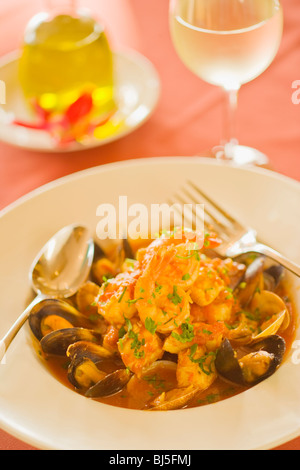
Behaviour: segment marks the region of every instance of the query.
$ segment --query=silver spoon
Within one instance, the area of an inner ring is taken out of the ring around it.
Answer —
[[[79,288],[89,275],[94,255],[94,244],[86,228],[82,226],[71,225],[62,229],[53,236],[46,244],[35,259],[30,270],[30,280],[34,290],[37,295],[12,326],[0,342],[0,362],[1,362],[9,346],[16,335],[28,318],[33,307],[42,300],[46,298],[68,298],[75,294]]]

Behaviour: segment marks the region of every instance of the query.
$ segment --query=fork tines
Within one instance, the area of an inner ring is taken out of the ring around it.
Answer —
[[[236,220],[206,194],[194,183],[191,181],[187,181],[187,185],[181,188],[181,189],[174,197],[176,202],[184,206],[185,210],[183,210],[185,226],[188,223],[191,228],[195,228],[202,224],[206,230],[215,230],[218,234],[222,235],[223,240],[230,240],[231,229],[235,230],[242,227]],[[173,205],[175,201],[168,201]]]

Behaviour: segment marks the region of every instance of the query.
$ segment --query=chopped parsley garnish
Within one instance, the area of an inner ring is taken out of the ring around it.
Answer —
[[[138,359],[142,358],[145,356],[145,352],[144,350],[140,351],[140,348],[145,345],[145,338],[144,338],[140,341],[138,338],[138,334],[134,333],[135,332],[131,329],[128,333],[128,337],[133,340],[131,344],[131,349],[134,349],[134,356]]]
[[[173,331],[171,334],[171,336],[182,343],[190,342],[195,337],[193,325],[188,322],[186,322],[181,325],[182,334],[179,334]]]
[[[254,312],[250,312],[246,311],[244,313],[247,319],[258,322],[261,320],[261,312],[258,307],[254,310]]]
[[[142,298],[144,297],[139,297],[139,298],[131,300],[127,300],[126,303],[130,304],[128,305],[134,304],[140,300],[144,299]]]
[[[194,359],[194,356],[197,350],[197,344],[193,344],[191,348],[191,354],[190,352],[189,358],[193,363],[197,363],[202,371],[203,372],[207,375],[209,375],[213,372],[212,367],[214,360],[216,357],[216,352],[212,351],[211,351],[197,359]],[[208,365],[206,362],[209,357],[212,357],[212,360],[211,360]]]
[[[212,333],[212,331],[206,329],[202,329],[202,332],[205,334],[211,335]]]
[[[125,286],[123,291],[118,301],[118,303],[122,303],[121,302],[127,289],[127,286]]]
[[[205,233],[204,242],[204,247],[208,247],[210,246],[210,242],[209,237],[210,237],[210,233]]]
[[[192,250],[188,250],[188,254],[186,256],[176,255],[176,258],[187,260],[185,259],[192,259],[190,258],[195,257],[197,261],[200,261],[199,248],[195,248]]]
[[[102,285],[104,289],[104,291],[107,287],[110,281],[113,277],[111,274],[107,274],[105,277],[105,274],[102,278],[103,283]]]
[[[172,294],[168,294],[168,298],[173,304],[177,306],[177,305],[181,303],[183,298],[178,295],[177,290],[177,286],[173,286],[173,292]]]
[[[147,376],[141,377],[150,384],[156,389],[158,390],[166,388],[165,387],[165,380],[160,377],[159,375],[155,374],[151,376]]]
[[[132,324],[129,318],[127,318],[124,316],[125,321],[127,328],[127,330],[128,332],[132,330]]]
[[[125,261],[131,268],[135,268],[134,267],[136,260],[128,258],[126,258]]]
[[[124,326],[124,325],[119,329],[118,333],[118,337],[119,339],[124,338],[122,337],[126,334],[126,330]]]
[[[187,273],[186,274],[182,276],[182,280],[185,280],[183,281],[188,280],[189,280],[191,276],[189,275],[191,274]]]
[[[145,321],[145,327],[150,333],[154,335],[156,331],[158,325],[157,325],[151,317],[147,317]]]

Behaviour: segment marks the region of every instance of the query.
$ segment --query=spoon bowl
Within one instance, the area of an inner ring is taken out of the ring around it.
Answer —
[[[81,226],[71,225],[62,229],[53,236],[46,244],[33,262],[30,272],[32,287],[38,295],[42,294],[49,297],[54,297],[67,298],[75,294],[78,289],[87,278],[90,271],[94,253],[94,244],[87,229]]]
[[[37,295],[12,326],[0,342],[0,361],[2,361],[7,350],[11,342],[28,318],[31,311],[34,306],[45,298],[67,298],[74,295],[87,278],[89,274],[93,260],[94,254],[94,243],[88,231],[85,227],[78,225],[70,225],[60,230],[49,240],[36,257],[31,267],[29,275],[32,287]]]

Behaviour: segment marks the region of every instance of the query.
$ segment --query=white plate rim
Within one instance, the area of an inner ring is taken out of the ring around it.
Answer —
[[[288,176],[281,174],[269,169],[260,167],[246,166],[240,167],[231,162],[225,162],[216,160],[208,157],[194,156],[177,156],[173,157],[167,156],[158,157],[150,157],[134,159],[131,159],[98,165],[71,173],[61,177],[59,177],[32,190],[17,199],[0,210],[0,218],[6,213],[40,193],[51,189],[66,182],[81,178],[90,174],[92,174],[100,170],[101,172],[112,168],[116,169],[129,166],[134,166],[138,165],[151,164],[155,165],[160,162],[174,162],[179,161],[194,162],[197,160],[206,164],[220,166],[227,164],[233,167],[248,171],[267,175],[272,178],[284,181],[298,189],[300,188],[300,182]]]

